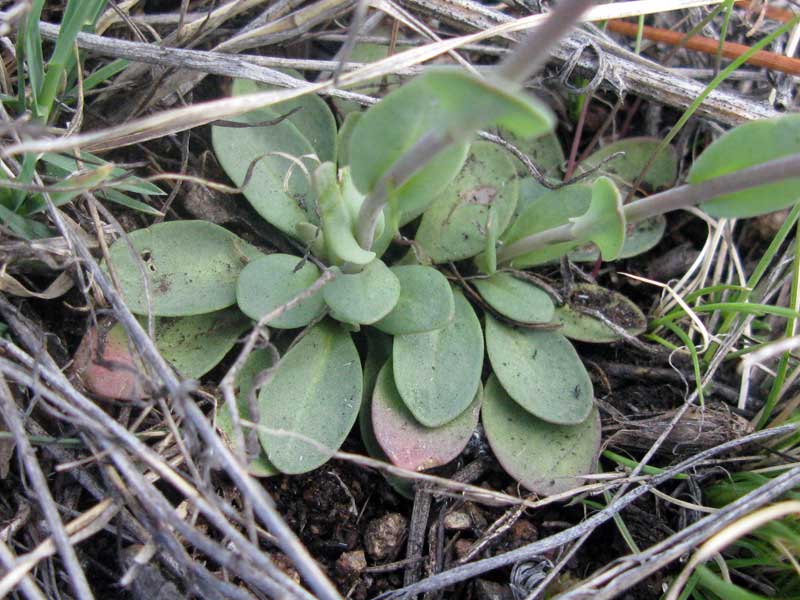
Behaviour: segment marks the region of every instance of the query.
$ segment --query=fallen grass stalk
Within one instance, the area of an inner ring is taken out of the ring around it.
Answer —
[[[49,139],[12,144],[1,152],[0,156],[7,157],[29,152],[58,152],[79,148],[88,151],[101,151],[149,140],[210,123],[215,120],[231,118],[246,112],[311,93],[321,93],[333,87],[333,81],[308,85],[301,89],[265,92],[239,97],[210,101],[167,111],[93,133],[83,133],[64,138]],[[357,84],[392,73],[399,68],[407,68],[428,60],[468,43],[473,43],[501,35],[534,28],[546,20],[546,15],[534,15],[491,27],[477,33],[402,51],[341,76],[339,84],[344,87]],[[614,3],[595,6],[584,14],[584,21],[597,21],[679,9],[717,4],[723,0],[682,0],[665,3],[655,3],[648,0],[638,0],[633,2]],[[78,35],[78,44],[86,34]]]

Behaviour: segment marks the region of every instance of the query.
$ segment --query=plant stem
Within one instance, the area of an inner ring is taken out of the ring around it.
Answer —
[[[371,249],[379,216],[388,201],[389,192],[403,184],[406,180],[434,158],[437,154],[457,141],[475,132],[473,131],[460,131],[457,137],[449,133],[429,132],[408,150],[403,155],[381,179],[365,200],[359,212],[357,234],[360,245],[367,250]],[[594,0],[562,0],[548,18],[522,41],[512,54],[499,65],[496,76],[507,85],[521,84],[526,78],[535,73],[548,57],[548,52],[591,5]]]
[[[683,185],[636,201],[625,206],[624,213],[627,224],[635,223],[660,214],[664,214],[708,201],[720,196],[793,177],[800,176],[800,154],[795,154],[776,159],[694,185]],[[579,242],[572,230],[572,222],[557,227],[539,232],[519,240],[501,249],[497,254],[498,263],[508,263],[518,257],[553,243],[574,241]]]
[[[452,144],[455,140],[452,135],[440,132],[429,132],[416,142],[387,172],[377,184],[373,190],[365,199],[360,209],[358,219],[358,241],[362,248],[369,250],[372,246],[376,227],[381,213],[388,200],[390,190],[396,189],[430,161],[437,154]]]
[[[546,60],[548,56],[548,52],[565,34],[592,4],[592,0],[562,0],[551,13],[548,19],[526,36],[514,52],[500,64],[497,74],[500,78],[507,81],[521,83],[537,71]]]

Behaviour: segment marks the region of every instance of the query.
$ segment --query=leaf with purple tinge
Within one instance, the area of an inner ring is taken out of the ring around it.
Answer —
[[[379,444],[393,464],[406,469],[420,471],[443,465],[457,457],[467,444],[477,424],[482,393],[480,385],[472,402],[462,414],[444,425],[433,428],[425,427],[415,419],[402,400],[395,386],[391,359],[384,366],[379,373],[372,398],[372,429]]]
[[[95,327],[90,327],[86,332],[75,354],[73,364],[73,372],[89,392],[101,398],[115,400],[137,400],[144,396],[139,364],[130,353],[128,338],[122,326],[111,320],[103,320]]]
[[[510,397],[493,374],[488,380],[485,388],[482,412],[482,421],[489,444],[503,469],[528,489],[538,494],[549,495],[560,493],[583,484],[577,476],[591,473],[595,470],[601,442],[601,425],[598,411],[595,407],[582,423],[568,426],[551,424],[541,420],[526,411]]]

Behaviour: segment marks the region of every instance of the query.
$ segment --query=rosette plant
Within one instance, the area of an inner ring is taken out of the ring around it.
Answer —
[[[328,104],[313,94],[254,111],[236,119],[247,127],[213,126],[212,141],[219,163],[258,213],[298,247],[298,254],[264,253],[220,226],[200,221],[171,221],[135,231],[111,247],[109,264],[133,313],[156,316],[155,337],[161,351],[184,376],[199,378],[216,365],[254,321],[272,330],[294,330],[300,335],[281,337],[280,349],[255,350],[236,379],[239,415],[258,424],[259,455],[250,454],[252,474],[303,473],[326,463],[360,418],[360,431],[369,453],[415,471],[448,463],[462,451],[481,418],[486,436],[500,464],[528,489],[541,494],[556,493],[577,485],[576,477],[594,470],[602,434],[590,378],[570,340],[605,343],[643,332],[647,322],[639,309],[620,294],[585,284],[562,290],[545,284],[531,268],[561,259],[614,261],[653,248],[664,231],[664,212],[697,204],[714,216],[745,217],[777,209],[795,202],[794,180],[781,180],[774,161],[800,150],[800,115],[741,126],[710,145],[694,163],[685,186],[674,187],[678,162],[671,148],[643,137],[608,145],[579,166],[582,182],[560,187],[554,183],[563,155],[553,132],[555,120],[548,108],[520,88],[526,72],[513,59],[484,77],[454,68],[434,68],[394,89],[365,112],[349,110],[340,128]],[[104,394],[125,397],[138,392],[129,376],[110,381],[104,366],[90,360],[81,375]],[[105,339],[104,350],[123,357],[126,343],[120,327],[94,334]],[[667,190],[623,205],[646,161],[653,164],[635,189]],[[477,138],[484,130],[495,130],[518,151]],[[234,81],[233,94],[257,92],[254,82]],[[529,155],[541,171],[537,180],[517,157]],[[222,431],[230,431],[229,410],[223,406],[217,413]]]

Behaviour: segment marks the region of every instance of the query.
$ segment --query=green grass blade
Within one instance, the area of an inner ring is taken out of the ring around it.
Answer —
[[[790,352],[785,352],[781,357],[767,400],[760,414],[757,426],[758,430],[763,428],[771,417],[772,413],[782,394],[789,367]],[[800,233],[800,223],[797,228],[792,269],[792,282],[790,294],[790,306],[797,307],[800,284],[800,244],[796,243]],[[788,316],[784,335],[788,338],[794,336],[797,330],[797,318]]]
[[[164,213],[149,205],[141,201],[135,199],[114,189],[106,189],[97,193],[98,198],[107,200],[148,215],[155,216],[164,216]]]
[[[59,34],[52,56],[48,62],[47,69],[38,102],[39,113],[46,119],[52,109],[57,92],[74,59],[74,45],[78,34],[84,26],[91,23],[92,18],[98,11],[98,3],[105,6],[105,0],[69,0],[63,16]]]
[[[44,81],[44,61],[42,47],[42,41],[39,28],[39,22],[44,4],[44,0],[34,0],[27,16],[21,39],[24,59],[27,67],[28,79],[32,97],[32,107],[38,106],[38,97]],[[20,92],[24,94],[25,85],[21,81],[19,84]]]
[[[83,92],[93,89],[109,80],[129,66],[130,61],[123,59],[118,59],[110,63],[101,67],[89,75],[83,82]],[[73,86],[66,95],[70,97],[77,97],[78,93],[78,86]]]

